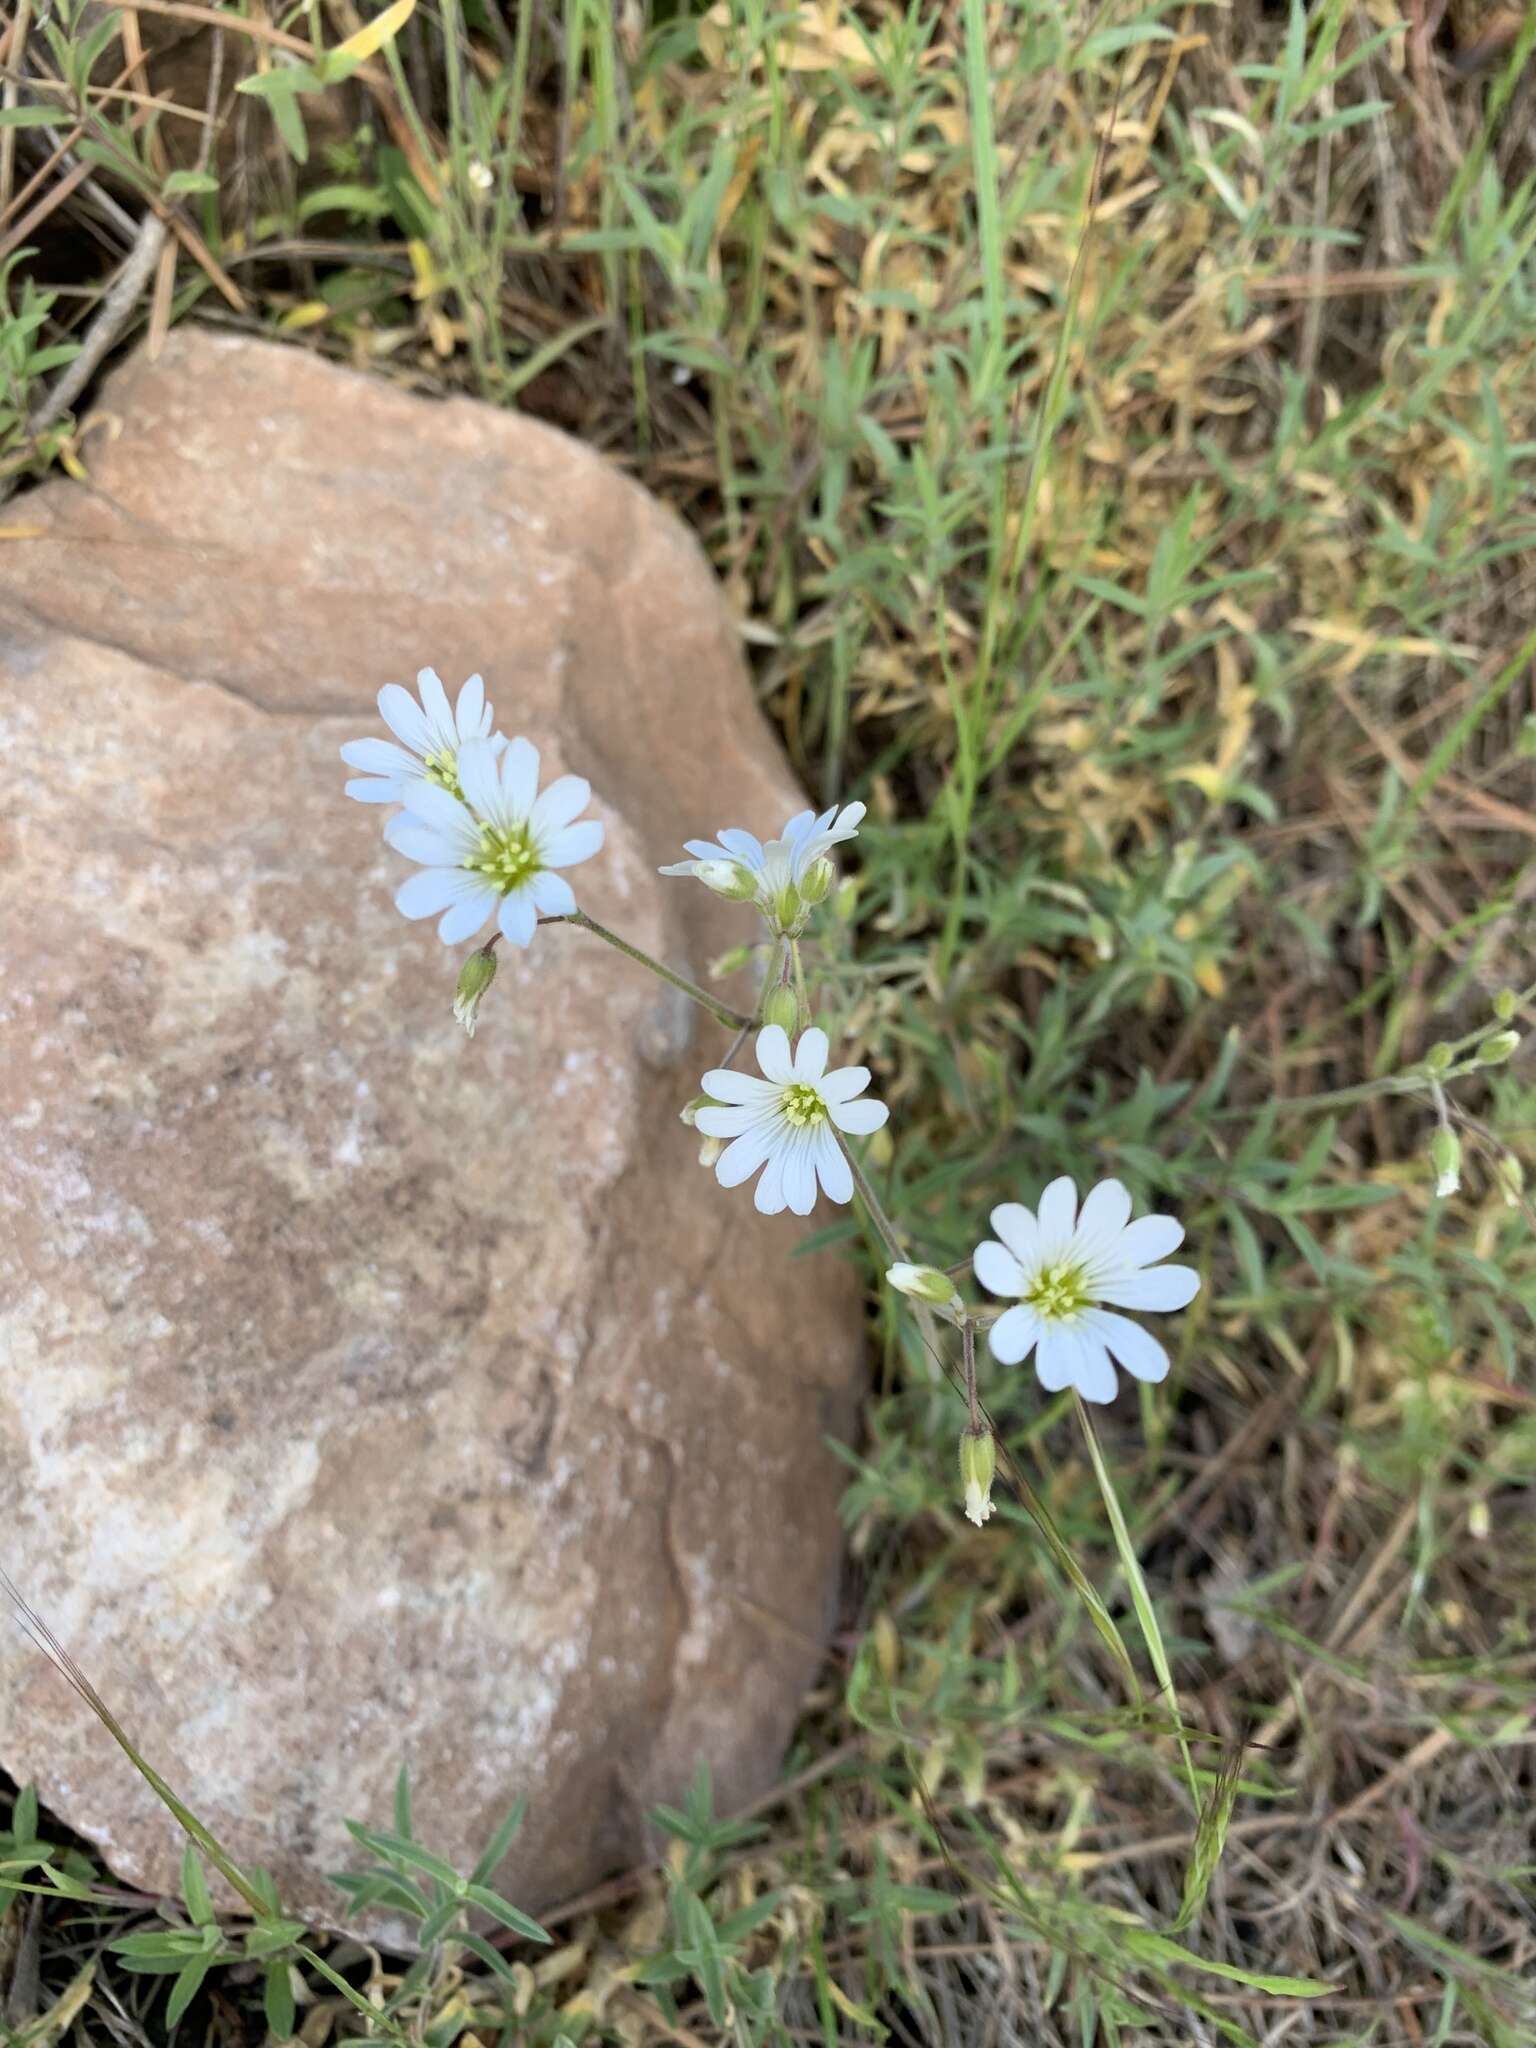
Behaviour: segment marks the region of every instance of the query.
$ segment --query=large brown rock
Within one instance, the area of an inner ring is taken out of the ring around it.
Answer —
[[[575,876],[584,906],[695,973],[747,929],[747,915],[653,871],[684,836],[735,821],[775,825],[797,798],[750,692],[710,574],[681,526],[598,457],[535,423],[465,402],[434,404],[281,348],[182,330],[155,366],[130,362],[102,395],[122,433],[93,441],[90,485],[54,481],[11,509],[46,535],[0,549],[0,1557],[149,1755],[237,1855],[272,1867],[290,1909],[335,1918],[325,1871],[354,1862],[342,1817],[387,1825],[396,1769],[410,1763],[424,1838],[465,1860],[515,1793],[531,1803],[503,1888],[537,1908],[646,1849],[644,1813],[708,1759],[726,1805],[770,1782],[824,1634],[836,1581],[838,1469],[823,1436],[848,1430],[860,1339],[853,1277],[828,1255],[787,1264],[798,1229],[717,1188],[676,1114],[724,1043],[718,1028],[583,932],[556,928],[504,963],[472,1044],[448,1014],[458,955],[391,907],[407,865],[380,845],[380,813],[343,799],[339,742],[375,730],[374,689],[430,661],[452,683],[481,668],[503,725],[592,780],[608,846]],[[0,1760],[139,1885],[174,1883],[179,1835],[53,1669],[10,1629],[0,1633]]]

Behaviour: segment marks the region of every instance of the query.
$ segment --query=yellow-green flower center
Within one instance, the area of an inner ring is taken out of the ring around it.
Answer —
[[[463,798],[456,772],[456,752],[450,748],[424,756],[425,778],[446,790],[461,802]]]
[[[781,1109],[785,1121],[795,1128],[805,1128],[823,1122],[827,1116],[826,1105],[817,1090],[808,1084],[796,1082],[786,1087],[781,1098]]]
[[[1091,1300],[1083,1268],[1062,1262],[1041,1267],[1022,1299],[1045,1320],[1065,1320],[1074,1317],[1090,1304]]]
[[[506,894],[518,888],[541,870],[542,863],[526,826],[498,828],[483,824],[480,828],[480,846],[477,853],[464,862],[464,866],[485,876],[501,893]]]

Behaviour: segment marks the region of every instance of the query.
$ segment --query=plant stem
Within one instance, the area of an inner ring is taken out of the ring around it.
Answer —
[[[968,1317],[961,1322],[962,1350],[966,1397],[969,1409],[970,1427],[974,1433],[980,1430],[980,1418],[977,1391],[974,1326]]]
[[[837,1132],[837,1142],[850,1169],[856,1189],[890,1256],[896,1261],[904,1261],[905,1249],[860,1163],[852,1151],[842,1133]]]
[[[752,1028],[755,1018],[725,1003],[578,909],[568,916],[541,920],[546,923],[561,923],[582,928],[594,934],[632,960],[642,965],[707,1011],[725,1028],[746,1032]]]

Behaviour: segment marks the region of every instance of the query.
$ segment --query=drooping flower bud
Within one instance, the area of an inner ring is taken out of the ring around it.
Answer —
[[[454,1016],[470,1038],[474,1036],[477,1024],[479,1006],[495,977],[498,965],[497,955],[492,947],[484,947],[469,955],[460,970],[453,1007]]]
[[[1513,1031],[1501,1031],[1484,1040],[1478,1047],[1476,1056],[1479,1064],[1487,1065],[1501,1064],[1509,1059],[1520,1043],[1520,1034]]]
[[[965,1496],[964,1511],[969,1520],[981,1528],[993,1511],[990,1492],[995,1474],[996,1457],[995,1444],[991,1431],[985,1428],[975,1429],[968,1427],[961,1435],[959,1446],[960,1474]]]
[[[1437,1197],[1445,1198],[1458,1192],[1460,1185],[1461,1144],[1457,1134],[1449,1125],[1443,1124],[1436,1128],[1430,1140],[1430,1157],[1437,1176],[1435,1191]]]
[[[707,1135],[701,1138],[698,1155],[698,1162],[702,1167],[711,1168],[715,1165],[725,1148],[726,1141],[718,1137]]]
[[[886,1270],[886,1280],[896,1290],[911,1297],[935,1305],[960,1306],[961,1298],[950,1276],[936,1268],[898,1262]]]

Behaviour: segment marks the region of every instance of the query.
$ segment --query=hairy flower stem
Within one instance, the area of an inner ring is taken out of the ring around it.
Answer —
[[[849,1166],[856,1189],[892,1261],[907,1261],[907,1251],[874,1190],[860,1162],[851,1149],[841,1132],[835,1134],[837,1142]]]
[[[540,920],[546,923],[561,923],[582,928],[594,934],[632,960],[642,965],[707,1011],[724,1027],[745,1033],[753,1027],[755,1018],[723,1002],[578,909],[568,916]]]
[[[970,1319],[966,1318],[961,1322],[962,1352],[966,1397],[968,1405],[971,1431],[976,1432],[981,1428],[977,1388],[975,1345],[975,1331]]]

